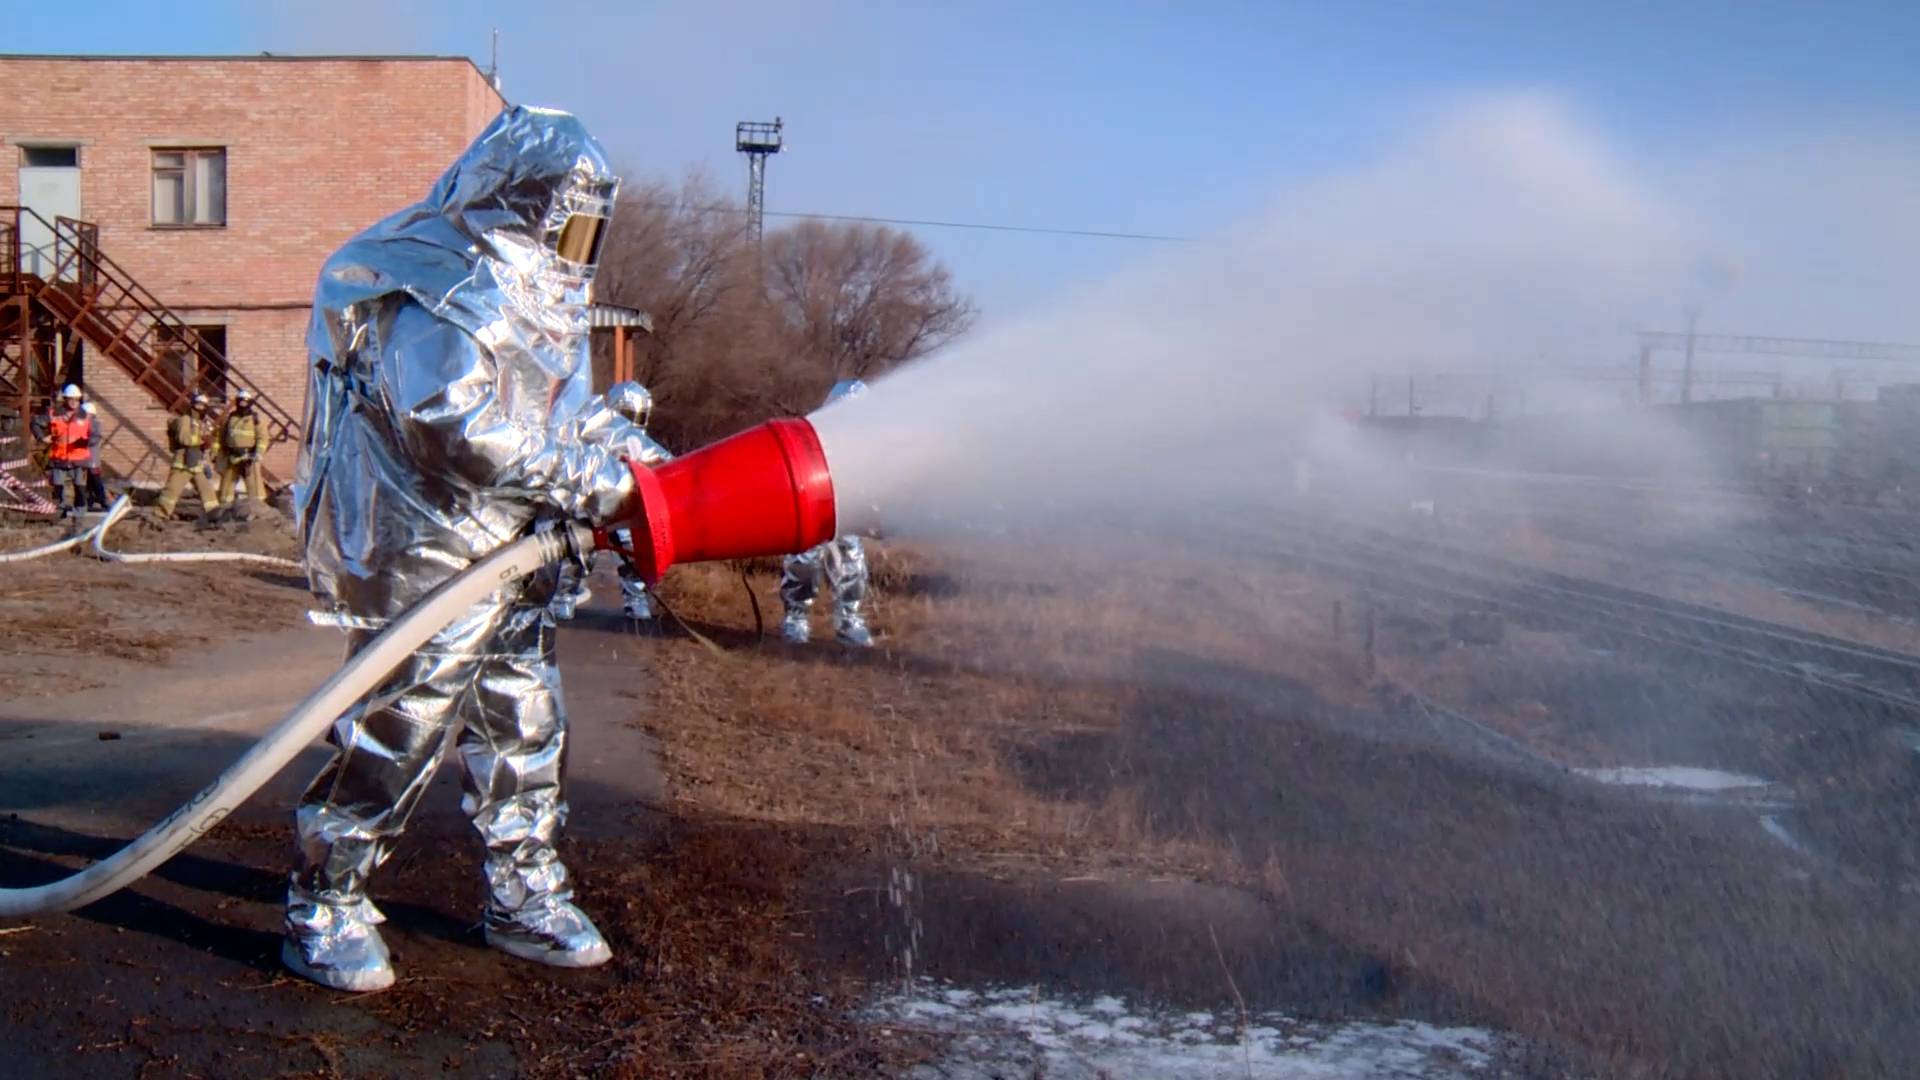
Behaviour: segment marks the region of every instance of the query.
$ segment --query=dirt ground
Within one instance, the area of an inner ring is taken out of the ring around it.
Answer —
[[[680,568],[662,590],[677,618],[643,635],[618,618],[609,574],[560,642],[579,741],[569,859],[618,959],[586,974],[538,972],[479,947],[471,922],[474,858],[445,776],[377,886],[403,979],[391,993],[342,999],[280,973],[274,934],[287,857],[286,808],[318,757],[310,755],[205,841],[135,888],[78,913],[0,927],[0,1007],[24,1076],[895,1076],[944,1052],[939,1035],[860,1018],[859,1005],[911,978],[1146,998],[1174,1007],[1465,1023],[1512,1034],[1509,1074],[1548,1077],[1898,1077],[1920,1056],[1917,896],[1844,842],[1888,824],[1886,804],[1809,836],[1835,859],[1797,855],[1754,824],[1753,812],[1596,785],[1566,767],[1683,762],[1761,769],[1795,794],[1859,784],[1862,759],[1904,767],[1877,722],[1822,724],[1747,687],[1711,684],[1543,635],[1475,651],[1446,641],[1423,612],[1386,620],[1370,666],[1346,585],[1273,558],[1215,555],[1189,537],[1118,538],[1106,546],[1028,536],[879,550],[873,651],[837,647],[823,621],[809,647],[773,641],[777,600],[768,568]],[[0,740],[0,884],[23,885],[105,853],[140,826],[128,792],[192,790],[277,716],[224,718],[222,687],[265,708],[339,650],[331,631],[302,628],[305,590],[284,575],[208,567],[112,566],[73,556],[0,569],[0,670],[10,681]],[[166,528],[127,539],[156,546],[280,545],[282,537]],[[154,713],[152,728],[98,740],[131,712]],[[110,770],[94,764],[125,746],[143,754]]]

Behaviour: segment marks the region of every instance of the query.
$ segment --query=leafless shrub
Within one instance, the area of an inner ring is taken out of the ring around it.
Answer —
[[[677,185],[661,180],[628,182],[608,240],[598,290],[607,301],[648,311],[655,328],[639,340],[634,375],[656,394],[656,433],[673,448],[697,446],[772,416],[804,414],[819,406],[834,381],[847,378],[871,379],[950,342],[971,325],[975,309],[954,288],[949,273],[916,238],[897,230],[861,224],[808,221],[770,231],[757,250],[742,211],[703,174],[691,173]]]

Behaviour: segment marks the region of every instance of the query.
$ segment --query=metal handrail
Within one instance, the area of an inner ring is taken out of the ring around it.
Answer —
[[[97,224],[59,215],[50,223],[30,207],[11,207],[16,223],[25,214],[48,228],[54,238],[55,254],[53,272],[39,287],[41,295],[67,286],[77,294],[78,310],[70,321],[76,324],[89,315],[115,334],[101,348],[164,406],[172,411],[186,407],[193,393],[203,389],[204,368],[197,370],[191,380],[165,367],[135,332],[144,319],[148,338],[156,327],[200,356],[218,361],[228,383],[251,391],[266,425],[270,444],[297,438],[300,424],[289,411],[262,391],[258,385],[230,363],[223,350],[214,349],[183,320],[99,248]],[[25,279],[19,268],[18,233],[16,224],[12,264],[16,278]],[[126,303],[98,304],[102,293],[115,292]],[[122,347],[139,359],[137,363],[118,353]],[[166,385],[164,393],[152,383],[155,378]]]
[[[15,294],[21,291],[21,255],[19,233],[20,207],[0,207],[5,216],[0,216],[0,294]]]

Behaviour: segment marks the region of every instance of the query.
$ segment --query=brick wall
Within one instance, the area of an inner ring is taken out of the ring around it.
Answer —
[[[292,410],[296,419],[302,418],[307,371],[304,337],[309,318],[308,310],[232,310],[210,309],[188,314],[193,325],[224,325],[226,330],[228,356],[269,396]],[[105,424],[109,434],[102,452],[102,467],[117,475],[161,480],[167,459],[164,437],[166,413],[116,366],[100,360],[97,353],[88,353],[86,369],[87,388],[98,406],[108,412]],[[265,457],[269,468],[281,479],[292,478],[298,446],[289,442],[274,445]]]
[[[82,217],[99,225],[101,249],[190,324],[225,324],[230,362],[297,417],[302,411],[305,380],[304,331],[317,267],[342,242],[386,214],[417,200],[503,104],[478,70],[466,59],[303,59],[285,58],[105,59],[0,57],[0,205],[18,202],[18,142],[69,141],[80,143]],[[226,148],[226,225],[209,229],[155,228],[151,222],[152,151],[164,147]],[[89,352],[87,375],[96,401],[126,419],[128,454],[110,453],[116,468],[132,468],[135,443],[161,438],[164,417],[108,362]],[[281,446],[268,460],[284,476],[291,473],[292,450]]]

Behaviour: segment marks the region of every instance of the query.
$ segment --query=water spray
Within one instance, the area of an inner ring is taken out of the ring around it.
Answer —
[[[503,586],[588,547],[608,548],[630,557],[653,584],[673,564],[788,554],[819,544],[835,536],[836,508],[827,459],[809,421],[779,418],[652,469],[634,464],[635,493],[616,521],[599,530],[578,524],[529,536],[501,548],[445,582],[388,625],[227,770],[178,809],[115,854],[64,879],[33,887],[0,889],[0,917],[21,917],[72,910],[102,898],[141,878],[214,827],[269,780],[402,662],[475,604]],[[624,526],[635,537],[632,549],[616,548],[608,533]],[[99,525],[79,540],[99,537]]]

